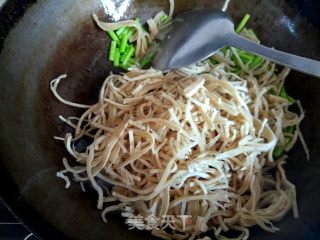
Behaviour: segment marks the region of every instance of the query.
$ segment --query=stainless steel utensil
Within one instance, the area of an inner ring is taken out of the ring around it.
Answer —
[[[152,66],[157,69],[163,70],[184,67],[204,59],[210,56],[224,46],[232,46],[267,58],[277,63],[305,73],[320,77],[320,62],[318,61],[298,56],[260,45],[236,34],[234,30],[234,24],[231,18],[227,13],[220,11],[215,11],[208,9],[190,11],[179,15],[161,31],[158,39],[158,43],[151,48],[150,52],[155,54],[152,62]]]

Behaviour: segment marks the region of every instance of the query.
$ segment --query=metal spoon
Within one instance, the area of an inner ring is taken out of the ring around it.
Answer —
[[[233,46],[252,53],[263,56],[279,64],[284,65],[299,71],[319,77],[320,77],[320,62],[318,61],[275,50],[255,43],[236,34],[234,30],[234,24],[230,16],[225,12],[206,9],[202,10],[195,10],[178,15],[170,24],[160,31],[158,38],[154,46],[150,48],[149,54],[153,56],[152,65],[155,69],[163,70],[184,67],[204,59],[210,56],[224,46]]]

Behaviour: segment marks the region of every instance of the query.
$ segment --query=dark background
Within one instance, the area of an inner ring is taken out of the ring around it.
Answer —
[[[37,239],[37,238],[33,236],[29,236],[30,233],[12,214],[6,207],[0,199],[0,240],[18,240],[25,239],[28,235],[29,237],[28,240],[33,240]]]

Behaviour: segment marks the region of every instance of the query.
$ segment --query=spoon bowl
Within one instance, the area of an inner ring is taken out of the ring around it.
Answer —
[[[157,38],[161,42],[151,50],[157,53],[153,61],[153,66],[158,69],[164,70],[169,69],[184,67],[207,58],[224,46],[225,46],[225,35],[234,30],[234,25],[229,15],[228,15],[221,11],[205,10],[193,10],[195,11],[186,12],[179,15],[160,32]]]

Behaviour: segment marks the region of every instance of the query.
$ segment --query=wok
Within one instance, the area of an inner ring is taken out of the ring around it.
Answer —
[[[54,141],[53,136],[62,134],[68,130],[58,119],[59,113],[64,116],[79,115],[81,111],[63,105],[54,98],[49,89],[49,81],[63,73],[67,73],[69,78],[61,83],[59,91],[63,97],[80,103],[93,104],[97,99],[97,93],[104,79],[110,71],[118,71],[110,66],[107,60],[108,36],[97,28],[91,18],[91,13],[98,13],[103,19],[111,21],[139,16],[146,20],[161,10],[169,11],[167,1],[154,0],[150,1],[134,0],[67,0],[37,0],[9,0],[1,10],[0,17],[0,44],[1,48],[0,61],[0,158],[0,188],[1,196],[8,206],[29,229],[42,239],[152,239],[149,233],[138,231],[129,231],[122,218],[117,213],[109,215],[107,224],[103,223],[100,217],[100,211],[96,209],[96,194],[92,191],[82,192],[78,184],[72,184],[70,189],[65,190],[63,182],[54,175],[62,168],[61,158],[68,155],[61,144]],[[285,168],[289,178],[297,187],[299,218],[295,220],[291,213],[275,225],[282,229],[275,234],[266,233],[257,227],[252,229],[251,239],[320,239],[320,123],[320,80],[293,71],[289,76],[286,84],[289,94],[300,99],[306,111],[306,117],[301,127],[310,150],[311,160],[307,162],[300,142],[290,153],[290,157]],[[255,30],[263,43],[288,52],[320,60],[320,36],[319,1],[252,0],[248,1],[240,1],[232,0],[229,10],[236,23],[246,12],[251,14],[250,26]],[[221,8],[224,1],[214,0],[176,0],[176,13],[196,8]]]

